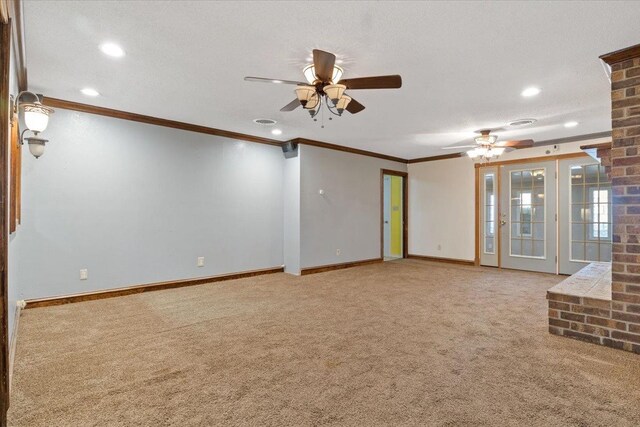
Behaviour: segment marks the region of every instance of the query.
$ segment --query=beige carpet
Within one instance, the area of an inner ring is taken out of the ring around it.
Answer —
[[[334,425],[367,426],[379,425],[640,426],[640,356],[547,334],[545,290],[563,279],[557,276],[405,260],[301,277],[280,274],[57,307],[26,310],[21,318],[9,421],[12,426],[91,426]]]

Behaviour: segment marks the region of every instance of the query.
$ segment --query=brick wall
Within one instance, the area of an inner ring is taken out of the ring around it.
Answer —
[[[605,168],[606,175],[611,179],[611,146],[605,148],[597,148],[597,156],[600,160],[601,165]]]
[[[602,57],[612,67],[612,82],[611,86],[613,143],[610,155],[613,198],[612,308],[611,319],[627,323],[627,331],[612,331],[612,337],[623,342],[622,346],[629,350],[634,344],[640,344],[640,160],[640,44]]]

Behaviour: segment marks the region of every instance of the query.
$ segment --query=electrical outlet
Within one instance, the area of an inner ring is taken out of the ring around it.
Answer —
[[[88,278],[88,269],[81,269],[80,272],[80,280],[87,280]]]
[[[440,251],[442,247],[441,248],[441,244],[438,244],[437,249],[438,250]]]
[[[203,267],[204,265],[204,257],[198,257],[197,260],[197,266],[199,267]]]
[[[341,255],[341,249],[336,249],[336,255],[339,256]]]

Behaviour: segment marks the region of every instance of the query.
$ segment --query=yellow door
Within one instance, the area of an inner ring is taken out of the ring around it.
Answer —
[[[391,195],[390,200],[391,204],[390,225],[391,242],[390,243],[390,252],[393,257],[402,257],[402,207],[402,177],[391,175]]]

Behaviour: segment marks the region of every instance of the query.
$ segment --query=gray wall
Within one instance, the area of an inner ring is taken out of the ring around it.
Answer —
[[[348,153],[303,145],[299,147],[301,167],[301,258],[301,268],[378,258],[380,257],[381,233],[380,224],[381,192],[380,169],[390,169],[400,171],[407,171],[407,164]],[[341,249],[341,255],[336,255],[336,249]],[[319,194],[320,189],[324,190],[324,195]]]
[[[44,134],[50,141],[42,158],[35,160],[25,146],[23,169],[23,221],[11,243],[11,300],[63,295],[153,282],[200,277],[283,265],[283,181],[284,159],[280,148],[63,110],[57,110]],[[78,280],[81,268],[89,269],[89,280]],[[197,256],[205,256],[205,267],[196,267]]]
[[[299,157],[300,150],[296,150],[297,152],[285,160],[284,173],[284,214],[283,218],[284,224],[284,254],[285,272],[292,274],[300,274],[300,155]]]

